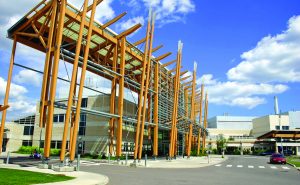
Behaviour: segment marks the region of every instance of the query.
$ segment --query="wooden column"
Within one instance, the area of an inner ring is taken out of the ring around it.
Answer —
[[[119,79],[119,88],[118,107],[118,113],[120,117],[119,116],[118,123],[117,134],[116,151],[116,155],[119,159],[122,153],[122,136],[123,112],[123,107],[124,89],[124,85],[125,67],[125,55],[126,41],[126,37],[122,37],[121,39],[121,43],[120,64],[120,73],[121,77]]]
[[[192,122],[189,126],[189,138],[188,147],[187,156],[189,157],[190,155],[192,142],[193,126],[193,125],[195,121],[195,110],[194,112],[195,104],[195,94],[196,78],[196,64],[194,64],[193,79],[192,87],[191,104],[191,115],[190,117]]]
[[[139,93],[138,108],[137,120],[136,129],[135,141],[134,156],[134,161],[135,159],[136,161],[139,148],[139,142],[140,128],[142,111],[143,97],[144,87],[145,81],[145,77],[147,61],[147,55],[149,48],[149,40],[150,32],[151,20],[150,15],[151,17],[151,12],[149,12],[149,16],[147,28],[146,35],[145,47],[144,52],[143,65],[141,79],[140,85],[141,84]]]
[[[49,159],[50,154],[50,150],[52,134],[53,119],[54,111],[54,106],[56,91],[58,73],[60,54],[60,47],[61,47],[63,31],[65,14],[66,4],[67,4],[66,0],[61,0],[59,6],[59,13],[56,36],[54,51],[54,59],[52,68],[52,72],[50,90],[49,102],[48,109],[47,122],[46,126],[45,139],[44,156],[46,160]]]
[[[116,96],[117,78],[115,74],[114,77],[112,80],[111,89],[110,106],[110,112],[111,114],[115,114],[115,102]],[[115,118],[110,118],[110,123],[109,121],[110,129],[110,135],[109,152],[111,156],[113,152],[114,138],[115,122]],[[112,70],[116,72],[117,63],[118,57],[118,46],[117,44],[114,48],[113,59],[113,63]]]
[[[199,103],[199,125],[201,125],[202,119],[202,107],[203,103],[204,89],[204,84],[202,83],[201,87],[201,91]],[[200,153],[200,143],[201,133],[201,129],[199,129],[198,139],[197,154],[198,156]]]
[[[85,0],[84,2],[82,15],[81,20],[80,27],[78,35],[78,40],[76,44],[75,56],[73,64],[72,76],[71,79],[69,93],[65,119],[63,136],[62,138],[62,142],[60,156],[60,160],[62,163],[65,157],[65,153],[67,140],[69,125],[71,113],[72,103],[73,105],[73,99],[75,98],[74,93],[75,87],[76,89],[77,79],[78,65],[81,47],[82,41],[83,32],[85,19],[86,19],[86,15],[88,4],[88,0]]]
[[[154,120],[154,125],[155,123],[154,130],[153,147],[153,155],[155,158],[158,154],[158,109],[159,91],[158,87],[159,79],[159,63],[157,62],[155,66],[154,77],[154,88],[155,92],[154,97],[154,108],[153,112]]]
[[[176,75],[174,79],[174,98],[172,115],[171,130],[170,145],[169,152],[169,156],[171,159],[174,155],[175,133],[177,121],[178,100],[180,83],[180,77],[181,59],[182,45],[181,41],[179,41],[178,46],[177,60],[176,69]]]
[[[207,128],[207,124],[208,108],[208,97],[206,92],[205,99],[205,103],[204,118],[204,124],[203,122],[204,126],[204,130],[205,129]],[[207,133],[203,132],[202,148],[202,152],[205,152],[206,142],[206,134]]]
[[[46,122],[46,118],[45,116],[47,111],[46,106],[48,106],[48,97],[49,91],[50,79],[52,64],[53,52],[52,54],[53,40],[55,30],[55,26],[57,14],[56,15],[57,7],[57,1],[53,1],[51,7],[52,5],[52,11],[50,25],[48,38],[46,51],[46,55],[44,68],[44,72],[42,85],[40,103],[39,114],[40,112],[39,123],[39,127],[44,127]]]
[[[151,76],[150,72],[152,60],[152,48],[154,32],[154,25],[155,19],[156,18],[152,17],[152,23],[150,31],[149,47],[147,61],[146,82],[144,91],[144,95],[143,110],[142,117],[141,128],[139,146],[139,152],[138,159],[140,160],[142,156],[143,139],[144,133],[144,127],[146,115],[146,106],[147,100],[150,101],[149,97],[148,96],[148,92],[150,76]],[[148,109],[150,108],[149,106]]]
[[[13,69],[15,56],[16,49],[17,43],[17,39],[15,35],[14,38],[12,49],[8,74],[6,86],[6,90],[4,98],[4,102],[3,106],[4,106],[8,105],[8,101],[9,97],[10,89],[11,82]],[[2,152],[2,147],[3,139],[5,124],[6,119],[7,109],[4,109],[2,112],[1,126],[0,131],[0,145],[1,149],[0,150],[0,155]]]
[[[89,54],[89,47],[85,47],[83,59],[83,63],[81,72],[80,81],[79,87],[78,94],[75,119],[73,131],[72,144],[70,154],[70,161],[74,161],[75,157],[75,153],[77,142],[78,130],[80,118],[80,113],[82,100],[83,90],[84,83],[85,79],[87,64],[87,62]],[[86,46],[90,46],[92,33],[93,29],[93,25],[95,14],[97,4],[97,0],[94,0],[92,6],[91,17],[90,17],[88,29],[86,41]]]

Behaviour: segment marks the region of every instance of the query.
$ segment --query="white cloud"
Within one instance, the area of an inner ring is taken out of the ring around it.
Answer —
[[[125,21],[121,22],[116,25],[117,32],[121,32],[126,30],[139,23],[143,25],[144,25],[145,20],[144,19],[142,16],[137,16],[139,17],[134,17]],[[134,35],[134,33],[135,33],[139,30],[136,31],[133,33],[129,35],[130,36]]]
[[[22,84],[32,85],[36,86],[40,86],[42,81],[41,75],[39,75],[39,74],[35,72],[30,70],[25,69],[20,71],[19,72],[18,74],[13,77],[15,78],[13,78],[15,82]]]
[[[150,6],[156,13],[156,19],[158,27],[162,27],[166,24],[174,22],[184,22],[185,20],[185,16],[190,13],[195,11],[195,5],[193,1],[191,0],[142,0],[142,2],[135,0],[133,4],[129,5],[130,7],[135,6],[133,7],[139,8],[144,5],[146,12]]]
[[[253,82],[300,82],[300,27],[299,29],[300,21],[300,16],[295,16],[289,19],[287,30],[278,35],[272,36],[267,36],[258,42],[255,48],[243,53],[240,57],[244,60],[235,67],[231,69],[227,72],[228,79],[233,80]]]
[[[113,0],[104,0],[97,6],[96,10],[95,19],[103,23],[106,21],[112,19],[113,17],[114,19],[115,13],[111,5],[111,2],[112,4]],[[83,5],[84,0],[68,0],[68,4],[69,3],[73,5],[78,9],[81,9]],[[91,5],[93,1],[91,0],[89,0],[89,5]]]
[[[204,74],[204,75],[197,79],[196,83],[200,85],[200,84],[205,83],[207,85],[209,85],[216,84],[217,80],[215,79],[213,79],[213,75],[211,74]]]
[[[28,97],[25,95],[29,92],[28,91],[24,86],[17,85],[13,83],[11,83],[10,94],[8,104],[11,106],[8,110],[7,120],[11,120],[17,118],[18,118],[23,115],[26,115],[31,114],[35,112],[36,106],[35,101],[33,101]],[[0,101],[3,102],[5,94],[6,86],[6,82],[1,76],[0,79]]]
[[[14,98],[18,98],[19,96],[28,92],[26,88],[22,86],[12,83],[11,82],[10,93],[10,97]],[[4,80],[1,76],[0,79],[0,99],[4,99],[6,87],[6,80]]]
[[[208,91],[209,98],[209,102],[214,104],[221,105],[225,105],[242,107],[246,108],[251,109],[261,104],[266,103],[265,96],[273,94],[279,94],[285,92],[288,88],[288,86],[280,84],[272,85],[273,84],[259,83],[242,82],[234,81],[229,81],[223,82],[213,79],[213,75],[209,74],[205,74],[196,81],[202,83],[203,79],[205,86],[205,91]]]

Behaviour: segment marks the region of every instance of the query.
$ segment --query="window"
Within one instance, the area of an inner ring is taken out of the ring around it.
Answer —
[[[30,140],[23,140],[22,142],[22,146],[32,146],[32,141]]]
[[[79,129],[79,133],[77,133],[81,136],[85,135],[86,127],[86,114],[81,114],[80,117]]]
[[[57,122],[56,123],[60,122],[64,122],[65,118],[65,114],[55,114],[53,120],[53,122]]]
[[[58,122],[58,120],[59,116],[55,114],[53,120],[53,122]]]
[[[24,129],[23,135],[33,135],[34,130],[34,126],[25,126]]]
[[[277,130],[280,130],[280,126],[275,126],[276,131]]]
[[[56,148],[56,141],[51,141],[51,148]]]
[[[62,145],[62,141],[57,141],[56,148],[59,149],[60,149]]]
[[[40,146],[38,147],[43,148],[44,148],[44,141],[40,141]]]
[[[89,99],[85,98],[82,98],[81,107],[87,107],[87,100]]]
[[[289,126],[282,126],[282,130],[289,130]]]

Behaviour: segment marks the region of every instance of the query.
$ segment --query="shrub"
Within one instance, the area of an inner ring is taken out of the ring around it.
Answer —
[[[42,153],[44,153],[44,149],[43,148],[39,148],[36,146],[21,146],[17,152],[15,153],[26,154],[32,154],[36,148],[37,152]],[[60,149],[50,149],[50,155],[55,156],[59,155],[60,153]]]
[[[238,148],[234,149],[233,154],[234,155],[240,155],[240,149],[236,149]]]
[[[244,150],[243,148],[243,154],[248,155],[251,153],[250,149],[249,148],[245,148]]]

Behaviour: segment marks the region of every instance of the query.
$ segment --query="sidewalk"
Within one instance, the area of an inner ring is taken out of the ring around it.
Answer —
[[[147,162],[147,168],[197,168],[209,166],[217,164],[223,162],[228,159],[226,156],[223,159],[221,155],[212,155],[211,154],[210,159],[208,164],[208,158],[207,156],[199,157],[190,157],[189,159],[185,158],[179,157],[175,160],[167,160],[164,158],[159,158],[155,160],[153,159],[148,159]],[[127,161],[127,165],[125,160],[121,160],[118,164],[117,161],[110,161],[110,164],[106,161],[100,160],[85,160],[88,161],[92,161],[96,163],[99,163],[103,165],[111,165],[129,166],[134,161],[131,159]],[[146,160],[142,159],[139,164],[137,161],[137,166],[135,167],[145,167],[145,161]],[[85,159],[80,160],[84,162]]]
[[[39,169],[35,167],[21,167],[18,165],[9,164],[9,165],[4,164],[0,164],[0,168],[6,168],[19,170],[23,170],[37,172],[45,173],[50,174],[63,174],[67,176],[74,177],[75,177],[75,179],[67,181],[61,182],[51,183],[47,183],[44,185],[62,185],[60,184],[69,185],[104,185],[108,184],[109,180],[107,176],[102,175],[93,173],[83,172],[82,171],[76,172],[56,172],[52,170],[48,169]]]

